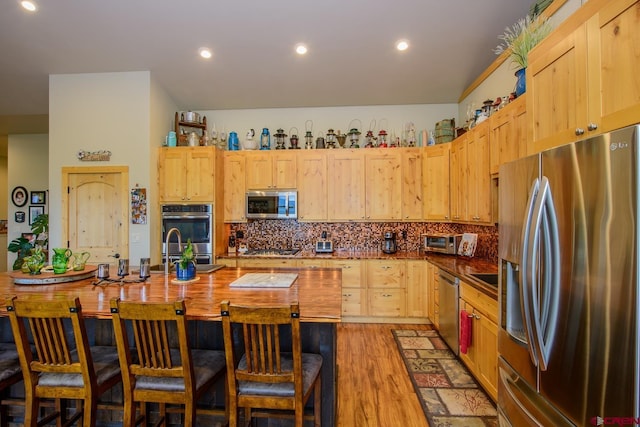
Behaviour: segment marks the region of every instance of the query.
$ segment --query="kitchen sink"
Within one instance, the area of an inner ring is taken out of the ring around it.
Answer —
[[[478,273],[474,274],[469,275],[485,283],[494,287],[498,286],[499,277],[497,273]]]
[[[215,271],[224,267],[224,265],[220,264],[196,264],[196,272],[207,274]],[[161,273],[161,274],[165,272],[165,264],[157,264],[150,266],[150,272],[153,273]],[[175,266],[171,264],[169,269],[169,273],[175,271]],[[135,273],[139,273],[139,270],[136,270]]]

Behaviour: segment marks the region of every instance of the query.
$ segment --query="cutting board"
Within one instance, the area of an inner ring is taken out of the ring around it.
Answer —
[[[286,288],[291,286],[298,276],[298,273],[248,273],[237,279],[228,286],[233,287],[245,287],[268,288]]]

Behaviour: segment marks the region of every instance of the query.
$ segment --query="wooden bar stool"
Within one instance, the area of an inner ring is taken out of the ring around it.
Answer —
[[[47,300],[36,298],[20,298],[14,297],[6,304],[19,358],[25,386],[25,410],[24,425],[30,427],[45,424],[56,418],[60,419],[57,425],[70,425],[82,417],[84,427],[96,426],[95,414],[97,409],[98,398],[106,391],[121,381],[120,369],[116,347],[94,346],[90,348],[79,299]],[[57,411],[38,421],[39,402],[43,398],[55,399]],[[65,399],[74,399],[82,402],[72,416],[67,420]],[[31,335],[35,352],[28,340]]]
[[[4,398],[7,390],[10,386],[22,380],[22,374],[17,350],[15,344],[11,343],[0,343],[0,398]],[[7,407],[3,404],[0,403],[0,427],[8,427],[8,414]]]
[[[123,375],[124,413],[124,426],[129,427],[148,421],[145,406],[146,402],[159,402],[161,418],[157,424],[167,425],[165,404],[184,404],[184,427],[196,426],[196,405],[200,396],[214,384],[216,380],[225,374],[225,357],[223,351],[190,349],[184,300],[171,303],[146,303],[126,302],[115,299],[110,303],[116,341]],[[130,343],[127,325],[132,330],[135,347]],[[140,402],[140,417],[136,418],[135,402]],[[171,348],[171,344],[175,341],[177,335],[178,348]]]
[[[258,412],[252,413],[253,408],[294,411],[295,427],[303,427],[304,407],[313,391],[314,399],[314,427],[321,427],[321,377],[322,357],[317,354],[302,353],[301,344],[298,303],[285,306],[269,307],[250,307],[233,305],[228,301],[222,301],[221,306],[225,352],[227,359],[228,407],[230,427],[237,427],[238,407],[245,408],[245,422],[250,422],[252,416],[269,417],[269,413]],[[235,351],[233,324],[242,325],[242,347],[244,354]],[[291,352],[281,352],[281,336],[283,342],[287,338],[285,334],[289,334],[291,341]]]

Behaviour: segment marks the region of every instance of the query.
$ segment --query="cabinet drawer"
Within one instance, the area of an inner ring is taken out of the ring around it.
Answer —
[[[299,259],[301,260],[297,260],[297,267],[312,268],[323,268],[327,267],[327,260],[307,259]]]
[[[360,289],[352,288],[344,288],[342,292],[342,314],[345,316],[360,316],[366,313],[363,312],[364,307],[362,301],[365,291]]]
[[[327,261],[327,267],[334,268],[342,268],[342,288],[362,288],[362,266],[363,262],[359,260],[347,260],[335,261]]]
[[[367,260],[367,283],[369,288],[405,288],[406,265],[405,261],[389,260]]]
[[[217,258],[216,260],[216,264],[219,264],[224,265],[228,267],[236,267],[237,263],[236,259],[226,258]]]
[[[498,323],[498,310],[497,301],[466,283],[460,281],[460,297],[471,304],[477,310],[481,312],[495,323]]]
[[[245,259],[241,259],[237,260],[238,267],[296,267],[296,260],[288,259],[266,259],[250,258]]]
[[[404,317],[406,313],[405,293],[404,289],[384,289],[380,290],[368,290],[369,300],[369,316],[392,317]]]

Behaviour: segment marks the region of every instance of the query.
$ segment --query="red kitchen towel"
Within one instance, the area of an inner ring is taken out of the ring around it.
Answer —
[[[460,315],[460,352],[466,355],[468,347],[471,345],[472,333],[472,318],[465,310],[461,310]]]

